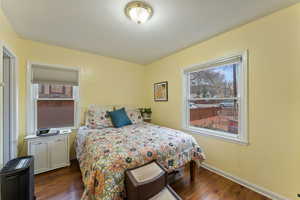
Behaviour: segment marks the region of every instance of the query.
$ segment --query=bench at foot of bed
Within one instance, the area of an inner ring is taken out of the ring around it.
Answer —
[[[125,175],[125,181],[126,195],[128,200],[147,200],[151,199],[156,200],[164,200],[168,199],[173,200],[182,200],[168,185],[167,179],[168,173],[166,169],[155,161],[151,162],[141,166],[126,170]]]

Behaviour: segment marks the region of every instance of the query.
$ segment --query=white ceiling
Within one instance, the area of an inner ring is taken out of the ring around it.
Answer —
[[[123,11],[125,6],[130,0],[2,0],[2,7],[17,33],[22,37],[28,39],[66,47],[76,49],[92,52],[105,56],[109,56],[142,64],[146,64],[168,55],[174,52],[206,39],[237,26],[248,22],[257,18],[293,4],[299,2],[299,0],[146,0],[154,8],[154,14],[150,21],[141,25],[136,24],[127,19]]]

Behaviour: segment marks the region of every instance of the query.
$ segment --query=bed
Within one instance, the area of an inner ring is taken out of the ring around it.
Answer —
[[[77,158],[79,162],[85,189],[82,198],[84,200],[114,200],[123,199],[124,195],[124,170],[142,165],[153,160],[156,160],[166,167],[170,172],[183,166],[191,162],[198,164],[203,161],[205,157],[202,150],[193,137],[180,131],[143,122],[119,128],[110,128],[92,129],[85,127],[79,129],[76,140],[76,148]]]

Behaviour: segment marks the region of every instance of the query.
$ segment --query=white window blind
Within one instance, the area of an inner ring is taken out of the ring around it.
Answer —
[[[201,64],[201,66],[197,65],[189,68],[183,71],[186,73],[196,71],[198,71],[202,69],[211,68],[219,66],[222,66],[235,63],[241,63],[243,58],[242,55],[237,55],[235,56],[234,56],[218,60],[205,63]]]
[[[70,69],[64,68],[59,68],[51,66],[39,65],[32,65],[32,68],[31,81],[33,84],[40,83],[58,84],[67,85],[78,86],[79,84],[79,74],[78,70],[71,68]]]

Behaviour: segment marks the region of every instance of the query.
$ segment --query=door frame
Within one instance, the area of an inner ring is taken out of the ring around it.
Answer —
[[[10,119],[12,123],[9,125],[11,125],[10,129],[12,134],[11,136],[12,140],[10,141],[11,149],[11,154],[12,158],[13,158],[17,157],[18,153],[18,147],[19,125],[19,114],[18,101],[19,95],[18,97],[19,87],[19,75],[18,60],[16,54],[12,50],[4,41],[0,41],[0,71],[2,75],[3,73],[3,55],[4,53],[10,57],[11,61],[10,82],[11,80],[10,102],[11,108],[11,117]],[[4,164],[3,162],[4,154],[4,149],[1,149],[0,152],[1,152],[0,159],[0,164]],[[3,130],[1,130],[0,133],[0,142],[1,140],[0,146],[4,147],[3,146],[2,141],[3,143]],[[3,77],[0,78],[0,83],[1,83],[0,87],[3,87]]]

